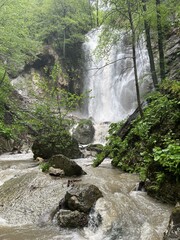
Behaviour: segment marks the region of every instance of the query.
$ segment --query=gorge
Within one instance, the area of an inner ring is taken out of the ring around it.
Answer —
[[[5,154],[0,156],[0,173],[1,177],[0,196],[0,239],[15,240],[35,240],[58,240],[62,239],[73,240],[100,240],[104,239],[109,240],[161,240],[167,227],[172,207],[169,205],[161,203],[149,197],[146,192],[136,191],[136,185],[139,181],[138,175],[125,173],[112,167],[108,158],[99,168],[94,169],[91,165],[92,161],[91,157],[88,158],[76,159],[76,161],[83,169],[88,174],[81,177],[82,183],[88,183],[95,184],[102,192],[104,197],[99,199],[96,204],[94,213],[90,214],[90,219],[88,227],[74,230],[59,228],[55,219],[51,219],[52,211],[58,204],[63,195],[68,189],[67,183],[70,178],[54,178],[41,172],[41,171],[32,158],[32,153],[11,155]],[[123,60],[123,62],[119,61],[102,69],[95,69],[93,73],[88,74],[85,83],[86,90],[91,90],[92,97],[86,105],[87,110],[86,117],[92,118],[95,123],[100,124],[104,122],[110,122],[122,120],[136,108],[136,95],[134,91],[132,71],[132,62],[128,59]],[[148,68],[147,54],[142,44],[139,48],[140,54],[138,59],[139,65],[139,74],[143,74]],[[118,53],[116,48],[112,50],[110,61],[115,61],[124,56],[124,51],[128,51],[124,38]],[[94,50],[93,44],[96,44],[96,35],[92,32],[88,35],[92,37],[84,46],[85,51]],[[92,59],[91,61],[87,63],[86,68],[100,68],[106,63],[102,62],[97,66]],[[102,224],[96,228],[97,212],[102,216]],[[148,81],[142,84],[142,92],[144,92],[149,83]],[[128,67],[131,69],[123,74],[123,70]],[[122,68],[122,73],[119,72],[119,68]],[[94,76],[97,71],[99,76]],[[142,61],[141,55],[143,58],[143,66]]]

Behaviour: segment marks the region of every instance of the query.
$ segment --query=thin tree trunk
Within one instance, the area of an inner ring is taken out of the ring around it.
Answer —
[[[133,59],[133,65],[134,69],[135,83],[136,89],[137,101],[140,114],[141,117],[143,117],[143,113],[141,105],[140,95],[138,79],[137,69],[136,56],[136,35],[134,25],[133,19],[132,17],[131,6],[129,1],[127,1],[128,7],[128,13],[129,19],[132,35],[132,43]]]
[[[158,42],[159,58],[160,74],[161,80],[165,79],[165,66],[164,49],[164,45],[163,43],[164,37],[161,21],[161,15],[160,8],[161,2],[160,0],[156,0],[156,5],[157,21],[157,26],[158,38]]]
[[[5,79],[7,71],[5,69],[5,71],[1,80],[0,81],[0,87]]]
[[[152,48],[151,41],[150,26],[147,20],[145,18],[144,20],[144,24],[146,39],[148,53],[150,65],[152,79],[153,81],[154,87],[157,88],[158,82],[155,66],[153,52]],[[147,8],[146,7],[146,1],[148,0],[142,0],[143,6],[144,15],[146,15]]]
[[[98,28],[99,25],[99,0],[97,0],[96,3],[96,22]]]
[[[66,29],[64,29],[64,34],[63,39],[64,37],[63,42],[63,56],[65,59],[66,55]]]

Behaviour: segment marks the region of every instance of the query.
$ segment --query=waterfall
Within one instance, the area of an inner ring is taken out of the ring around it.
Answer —
[[[85,55],[84,87],[84,91],[90,91],[90,97],[87,101],[84,108],[84,113],[87,117],[91,117],[96,122],[116,122],[126,118],[130,114],[134,111],[137,105],[133,65],[131,44],[129,44],[128,36],[124,33],[120,33],[121,39],[117,44],[112,47],[107,57],[108,60],[102,59],[97,59],[95,52],[96,47],[97,47],[101,30],[100,29],[89,32],[87,36],[87,41],[83,44],[83,48]],[[142,97],[147,91],[150,86],[148,73],[149,69],[148,56],[143,37],[136,46],[137,54],[137,64],[140,90]]]

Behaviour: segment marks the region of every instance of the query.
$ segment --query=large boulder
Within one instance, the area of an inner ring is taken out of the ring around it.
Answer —
[[[173,210],[171,215],[170,218],[170,219],[167,231],[164,234],[163,240],[179,240],[180,238],[180,205],[177,205]]]
[[[70,158],[74,159],[82,157],[82,154],[79,148],[78,142],[73,138],[67,135],[64,141],[65,141],[62,145],[61,141],[63,140],[57,137],[53,137],[49,135],[50,136],[42,137],[40,136],[36,138],[36,139],[33,144],[32,149],[32,150],[34,154],[34,158],[40,157],[45,159],[49,159],[50,158],[54,155],[58,154],[62,154]]]
[[[74,211],[76,210],[86,213],[90,211],[90,210],[98,199],[103,196],[101,191],[94,185],[86,184],[79,184],[74,186],[66,192],[65,199],[65,204],[68,208],[69,209]]]
[[[75,161],[71,160],[63,155],[61,154],[57,154],[59,155],[52,156],[49,160],[49,162],[50,166],[56,169],[60,169],[64,171],[65,176],[79,176],[86,173],[82,170],[82,169]]]
[[[57,217],[59,224],[61,227],[74,228],[83,227],[87,226],[89,218],[89,214],[92,209],[93,211],[93,207],[95,203],[99,198],[103,196],[101,192],[96,186],[89,184],[79,184],[77,185],[73,185],[66,193],[64,198],[60,200],[59,207],[60,211],[58,213]],[[101,223],[102,219],[99,213],[97,215],[98,225]]]
[[[81,144],[88,144],[92,142],[94,137],[95,130],[93,124],[91,120],[84,120],[80,121],[80,122],[76,128],[73,133],[73,137]]]

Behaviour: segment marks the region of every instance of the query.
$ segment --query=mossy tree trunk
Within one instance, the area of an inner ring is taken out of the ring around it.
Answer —
[[[145,17],[144,20],[144,26],[146,38],[147,47],[149,59],[151,72],[152,79],[154,87],[157,88],[158,82],[155,66],[154,58],[153,53],[151,41],[151,39],[150,26],[147,20],[146,19],[146,15],[147,9],[146,4],[147,0],[142,0],[143,5],[144,17]]]
[[[158,42],[159,58],[160,74],[161,80],[165,79],[165,65],[164,48],[164,36],[161,20],[161,12],[160,8],[161,4],[161,0],[156,0],[156,5],[157,21],[157,26]]]

